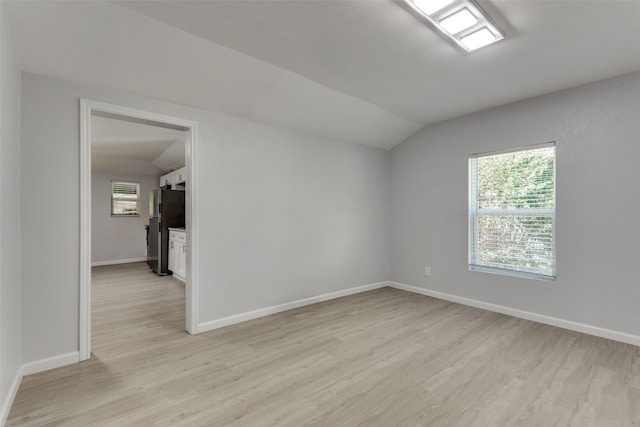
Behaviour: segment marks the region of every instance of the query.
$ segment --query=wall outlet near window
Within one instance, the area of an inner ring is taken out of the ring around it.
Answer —
[[[424,275],[427,276],[431,276],[431,268],[429,266],[425,266],[424,269]]]

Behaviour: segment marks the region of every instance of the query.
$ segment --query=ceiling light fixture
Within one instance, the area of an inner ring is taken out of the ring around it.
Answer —
[[[495,42],[497,37],[487,28],[483,28],[460,39],[461,43],[469,50],[472,51],[480,48]]]
[[[415,6],[419,8],[423,12],[428,15],[430,15],[453,3],[454,0],[414,0]]]
[[[478,20],[467,8],[463,8],[456,12],[439,21],[440,27],[444,29],[448,33],[452,35],[456,34],[463,30],[469,28],[478,22]]]
[[[444,35],[453,41],[465,51],[470,52],[503,39],[504,35],[481,8],[472,0],[404,0],[414,11],[427,20]]]

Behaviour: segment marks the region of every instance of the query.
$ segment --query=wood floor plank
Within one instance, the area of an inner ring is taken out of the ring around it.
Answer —
[[[640,348],[503,315],[388,288],[328,301],[194,336],[184,332],[184,285],[174,278],[154,276],[143,262],[129,265],[96,267],[93,273],[93,355],[89,361],[25,377],[8,418],[8,426],[409,426],[640,426]]]

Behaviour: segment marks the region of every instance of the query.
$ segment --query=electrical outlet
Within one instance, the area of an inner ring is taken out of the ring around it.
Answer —
[[[431,276],[431,270],[429,266],[425,266],[424,269],[424,275],[427,276]]]

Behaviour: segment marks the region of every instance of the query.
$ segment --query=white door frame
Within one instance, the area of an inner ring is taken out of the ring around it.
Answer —
[[[198,333],[198,297],[199,293],[198,262],[198,220],[196,207],[198,186],[196,168],[197,132],[197,122],[179,118],[86,99],[80,99],[80,277],[79,300],[79,356],[80,361],[89,359],[91,354],[91,172],[91,117],[93,112],[109,113],[184,127],[187,135],[185,143],[185,164],[188,181],[186,188],[186,221],[187,243],[186,288],[186,330],[192,334]]]

